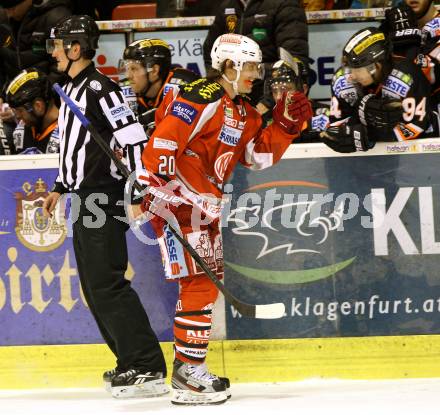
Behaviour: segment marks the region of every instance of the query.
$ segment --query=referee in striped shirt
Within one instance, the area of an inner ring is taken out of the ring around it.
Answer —
[[[65,104],[61,103],[58,120],[60,139],[60,158],[59,173],[52,190],[47,197],[43,207],[47,216],[51,214],[61,194],[69,192],[75,193],[81,200],[78,219],[73,226],[73,241],[76,260],[82,288],[89,307],[107,344],[117,358],[117,365],[115,369],[104,374],[104,380],[110,384],[113,397],[150,396],[166,393],[168,389],[165,384],[166,370],[165,360],[156,336],[151,327],[146,313],[135,291],[124,277],[128,260],[125,233],[129,227],[113,216],[125,216],[123,202],[125,181],[114,164],[100,148],[80,122]],[[57,62],[57,69],[67,75],[69,80],[63,88],[94,126],[112,149],[126,148],[131,169],[135,168],[135,162],[141,163],[141,152],[146,139],[145,133],[130,109],[118,85],[97,71],[92,61],[98,46],[99,30],[95,22],[88,16],[70,16],[52,29],[51,38],[47,42],[47,50]],[[97,207],[101,209],[101,214],[93,224],[90,215],[96,215]],[[91,204],[95,207],[89,210]]]

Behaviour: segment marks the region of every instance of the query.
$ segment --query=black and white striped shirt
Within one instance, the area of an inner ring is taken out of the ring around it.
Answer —
[[[62,88],[75,103],[112,149],[125,148],[127,152],[130,171],[142,166],[141,154],[146,141],[146,136],[141,125],[137,122],[135,116],[127,103],[119,86],[114,82],[96,70],[93,64],[90,64],[73,79]],[[82,126],[80,121],[63,101],[59,113],[58,122],[60,142],[60,158],[59,173],[53,190],[62,193],[68,191],[79,191],[91,189],[109,188],[113,186],[122,185],[125,181],[117,169],[113,161],[103,152],[87,130]]]

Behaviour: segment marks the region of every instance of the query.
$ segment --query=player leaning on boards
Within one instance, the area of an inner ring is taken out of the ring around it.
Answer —
[[[55,103],[53,94],[49,80],[47,75],[34,68],[30,68],[23,71],[13,79],[6,90],[6,99],[9,105],[12,109],[16,118],[19,122],[14,132],[14,146],[16,154],[26,154],[59,153],[58,109]]]
[[[437,114],[433,111],[430,93],[430,85],[419,66],[407,59],[392,55],[389,41],[379,29],[370,27],[359,31],[350,38],[343,50],[344,67],[337,71],[332,81],[331,126],[322,135],[324,142],[334,150],[340,152],[365,151],[373,147],[376,141],[404,141],[424,137],[437,136],[438,132]]]
[[[136,293],[124,276],[127,266],[127,249],[125,233],[129,227],[114,216],[125,217],[123,202],[125,180],[118,172],[113,161],[107,157],[67,105],[63,101],[59,110],[60,158],[59,173],[52,191],[45,200],[43,208],[46,216],[52,212],[61,194],[69,192],[76,194],[81,200],[78,218],[73,225],[73,243],[81,286],[91,312],[105,341],[118,360],[114,370],[104,374],[105,380],[110,380],[113,397],[154,396],[167,393],[165,360],[156,336],[151,328],[147,315]],[[131,152],[136,145],[145,140],[145,133],[126,102],[118,85],[95,69],[92,59],[98,46],[99,31],[95,22],[89,16],[72,16],[60,22],[52,31],[51,37],[47,42],[47,50],[57,62],[58,70],[68,75],[69,79],[63,90],[81,109],[112,148],[117,144]],[[130,156],[129,160],[140,159]],[[100,213],[96,214],[97,206]]]
[[[212,79],[201,79],[184,86],[178,96],[175,91],[168,93],[156,114],[156,128],[142,156],[145,170],[138,174],[138,180],[147,185],[165,187],[177,196],[198,201],[197,208],[189,204],[167,206],[174,215],[185,238],[203,258],[220,279],[223,275],[223,252],[219,221],[223,185],[238,162],[252,169],[263,169],[271,166],[279,160],[294,138],[298,137],[302,126],[312,115],[310,105],[305,95],[299,92],[284,94],[273,111],[273,123],[263,130],[261,116],[249,103],[244,95],[251,92],[254,81],[261,78],[261,52],[257,43],[243,35],[230,34],[217,37],[211,52],[212,65],[216,72]],[[210,373],[205,363],[211,329],[212,309],[218,294],[218,289],[185,252],[168,229],[167,223],[156,216],[151,222],[157,234],[163,258],[166,277],[179,281],[180,289],[174,322],[175,356],[172,379],[173,395],[172,400],[173,404],[217,404],[225,402],[227,398],[226,384],[217,376]],[[143,210],[158,211],[161,202],[149,196],[144,199]],[[204,212],[201,216],[195,211],[200,208]]]

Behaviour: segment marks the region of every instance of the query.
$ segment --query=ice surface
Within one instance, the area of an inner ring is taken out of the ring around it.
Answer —
[[[232,399],[223,405],[204,407],[186,407],[170,405],[169,396],[159,398],[120,400],[114,399],[102,389],[50,389],[28,390],[0,390],[0,415],[79,415],[152,414],[207,415],[223,414],[232,415],[282,414],[315,415],[364,415],[426,415],[439,413],[439,403],[440,379],[415,379],[375,381],[319,380],[314,380],[286,383],[231,384]]]

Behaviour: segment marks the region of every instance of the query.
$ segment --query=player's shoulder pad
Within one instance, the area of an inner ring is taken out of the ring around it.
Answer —
[[[200,78],[200,76],[189,70],[183,68],[177,67],[172,70],[170,74],[171,75],[169,80],[167,82],[171,84],[182,85],[190,83]]]
[[[411,88],[419,78],[416,71],[421,70],[416,65],[411,62],[402,59],[398,61],[394,60],[392,68],[390,72],[383,82],[382,91],[382,96],[398,99],[405,98],[408,94]]]
[[[204,78],[200,78],[181,87],[181,97],[191,102],[202,104],[208,104],[216,101],[222,98],[225,92],[222,86],[218,83],[214,81],[210,81]]]
[[[425,24],[422,29],[422,33],[426,33],[430,38],[438,38],[440,34],[440,16],[436,16]]]
[[[349,77],[349,74],[346,68],[342,67],[340,67],[335,73],[332,78],[331,87],[334,94],[338,97],[340,97],[340,93],[345,90],[349,88],[353,88],[354,86]]]
[[[412,61],[408,59],[398,59],[393,61],[393,63],[391,71],[389,75],[402,80],[402,81],[409,86],[413,85],[415,79],[418,79],[418,75],[423,73],[421,69],[417,64]]]
[[[359,91],[355,85],[350,79],[348,75],[348,71],[344,67],[340,67],[335,73],[332,80],[331,87],[332,92],[334,96],[347,102],[352,106],[359,97]]]
[[[347,72],[347,70],[343,67],[339,67],[335,72],[333,75],[332,80],[332,84],[334,84],[336,80],[337,80],[342,77],[345,77]]]

